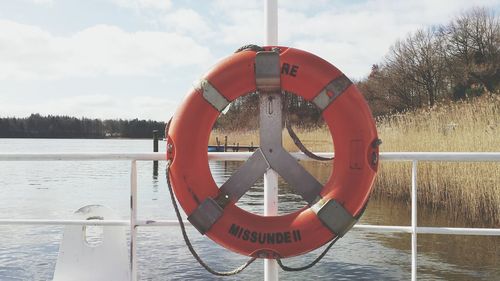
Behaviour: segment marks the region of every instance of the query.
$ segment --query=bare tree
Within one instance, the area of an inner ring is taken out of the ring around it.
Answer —
[[[403,100],[407,101],[409,105],[416,106],[422,106],[425,104],[432,107],[435,103],[439,96],[443,96],[445,92],[443,85],[443,81],[445,66],[445,62],[442,53],[443,46],[442,37],[438,36],[436,28],[430,28],[426,30],[419,30],[404,40],[397,41],[391,48],[389,53],[386,59],[385,66],[390,74],[390,78],[394,79],[398,84],[393,86],[404,92],[394,92],[394,94]]]
[[[499,87],[500,73],[500,22],[498,17],[495,13],[484,8],[475,8],[462,14],[455,19],[448,25],[442,28],[441,33],[445,39],[446,45],[445,52],[447,63],[450,67],[449,76],[453,86],[453,96],[456,98],[465,98],[472,87],[483,87],[492,93]]]
[[[376,108],[375,113],[385,113],[404,110],[410,108],[426,106],[434,106],[438,100],[459,99],[482,94],[486,90],[492,93],[500,92],[500,20],[493,10],[489,10],[485,8],[475,8],[461,14],[446,25],[427,28],[419,30],[403,39],[396,41],[391,47],[382,64],[377,64],[369,76],[358,84],[372,106]]]

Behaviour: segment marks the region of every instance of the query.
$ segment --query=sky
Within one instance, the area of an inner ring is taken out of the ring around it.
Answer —
[[[263,46],[265,40],[264,11],[264,0],[216,0],[212,1],[138,0],[0,0],[0,117],[26,117],[32,113],[73,116],[77,117],[168,120],[193,85],[218,61],[234,52],[238,47],[251,43]],[[500,0],[330,0],[278,0],[278,45],[300,48],[320,56],[336,66],[352,79],[360,79],[368,75],[373,64],[381,62],[392,44],[417,29],[447,23],[454,17],[474,6],[485,7],[500,11]]]

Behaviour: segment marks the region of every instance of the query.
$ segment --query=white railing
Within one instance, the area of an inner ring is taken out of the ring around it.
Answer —
[[[55,220],[33,219],[0,219],[0,225],[62,225],[129,226],[131,234],[130,260],[131,280],[137,280],[136,251],[137,227],[170,226],[178,226],[178,220],[137,220],[137,174],[136,161],[160,161],[165,160],[165,153],[78,153],[48,154],[0,154],[0,161],[131,161],[130,183],[131,211],[129,220]],[[389,152],[380,154],[380,161],[412,161],[411,192],[411,226],[363,225],[355,225],[354,228],[372,232],[411,233],[411,279],[416,281],[417,271],[417,234],[473,235],[481,235],[500,236],[500,228],[461,228],[439,227],[417,227],[417,164],[421,161],[466,162],[500,162],[500,152]],[[232,161],[245,161],[252,153],[238,152],[227,152],[225,153],[209,153],[209,160]],[[301,153],[292,153],[294,157],[300,160],[311,160]],[[332,153],[316,153],[321,156],[332,157]]]

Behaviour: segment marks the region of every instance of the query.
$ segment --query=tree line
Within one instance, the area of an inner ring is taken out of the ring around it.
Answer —
[[[485,93],[500,94],[500,20],[493,10],[482,8],[474,8],[459,15],[446,24],[417,30],[406,37],[395,42],[391,47],[382,62],[373,65],[370,74],[365,78],[355,83],[367,100],[375,116],[387,115],[417,108],[432,107],[441,102],[451,102],[476,97]],[[241,98],[232,104],[226,114],[219,118],[216,127],[234,130],[242,129],[241,122],[245,122],[245,128],[258,128],[258,97],[254,93]],[[321,124],[321,114],[312,104],[294,95],[287,95],[284,102],[285,117],[297,126],[316,126]]]
[[[474,8],[461,14],[446,25],[434,26],[424,29],[420,29],[393,44],[382,63],[373,65],[370,75],[365,79],[359,82],[358,86],[369,102],[375,115],[386,114],[416,108],[435,106],[437,102],[462,100],[488,93],[498,93],[500,84],[500,20],[493,10],[488,10],[484,8]]]
[[[162,136],[165,126],[165,122],[161,122],[149,120],[137,120],[139,119],[127,120],[120,119],[116,120],[106,120],[83,118],[78,118],[66,116],[42,116],[39,114],[33,114],[26,118],[16,118],[12,117],[4,118],[0,118],[0,137],[5,138],[152,138],[152,130],[158,130]]]

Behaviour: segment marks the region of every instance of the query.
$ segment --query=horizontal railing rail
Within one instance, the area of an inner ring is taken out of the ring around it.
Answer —
[[[79,220],[63,219],[59,220],[53,219],[49,220],[41,219],[0,219],[0,225],[54,225],[58,226],[75,225],[100,226],[130,226],[130,220]],[[447,235],[451,234],[458,235],[477,235],[500,236],[500,229],[496,228],[467,228],[445,227],[417,227],[417,233],[424,234],[440,234]],[[404,233],[411,233],[411,226],[396,226],[374,225],[357,224],[352,228],[364,231],[377,232]],[[145,227],[166,227],[179,226],[179,222],[176,220],[137,220],[136,226]],[[182,220],[185,225],[191,226],[190,222],[186,220]]]
[[[126,161],[159,161],[166,160],[166,153],[158,152],[152,152],[150,153],[56,153],[0,153],[0,161]],[[500,162],[500,152],[380,152],[380,160],[387,161],[431,161],[454,162]],[[218,160],[225,161],[244,161],[252,155],[252,152],[208,152],[208,159],[216,161]],[[297,160],[314,161],[302,153],[291,153]],[[334,153],[324,153],[320,152],[315,154],[324,157],[333,157]]]
[[[178,226],[179,222],[175,220],[137,220],[137,161],[160,161],[165,160],[165,153],[156,153],[0,153],[0,161],[131,161],[130,181],[131,211],[129,220],[101,220],[41,219],[0,219],[0,225],[79,225],[108,226],[130,226],[131,239],[130,256],[131,280],[137,280],[136,249],[137,227],[159,227]],[[500,228],[466,228],[444,227],[417,227],[417,165],[419,161],[460,162],[500,162],[500,152],[386,152],[380,154],[380,161],[403,161],[412,162],[411,191],[411,226],[370,225],[357,224],[353,228],[364,231],[377,232],[406,233],[411,234],[411,251],[412,261],[411,270],[412,280],[416,280],[417,268],[417,234],[468,235],[477,235],[500,236]],[[216,161],[244,161],[250,157],[251,152],[208,152],[208,159]],[[311,160],[305,155],[301,153],[291,153],[297,160]],[[316,153],[324,157],[332,157],[334,153]],[[184,221],[187,226],[190,222]]]

